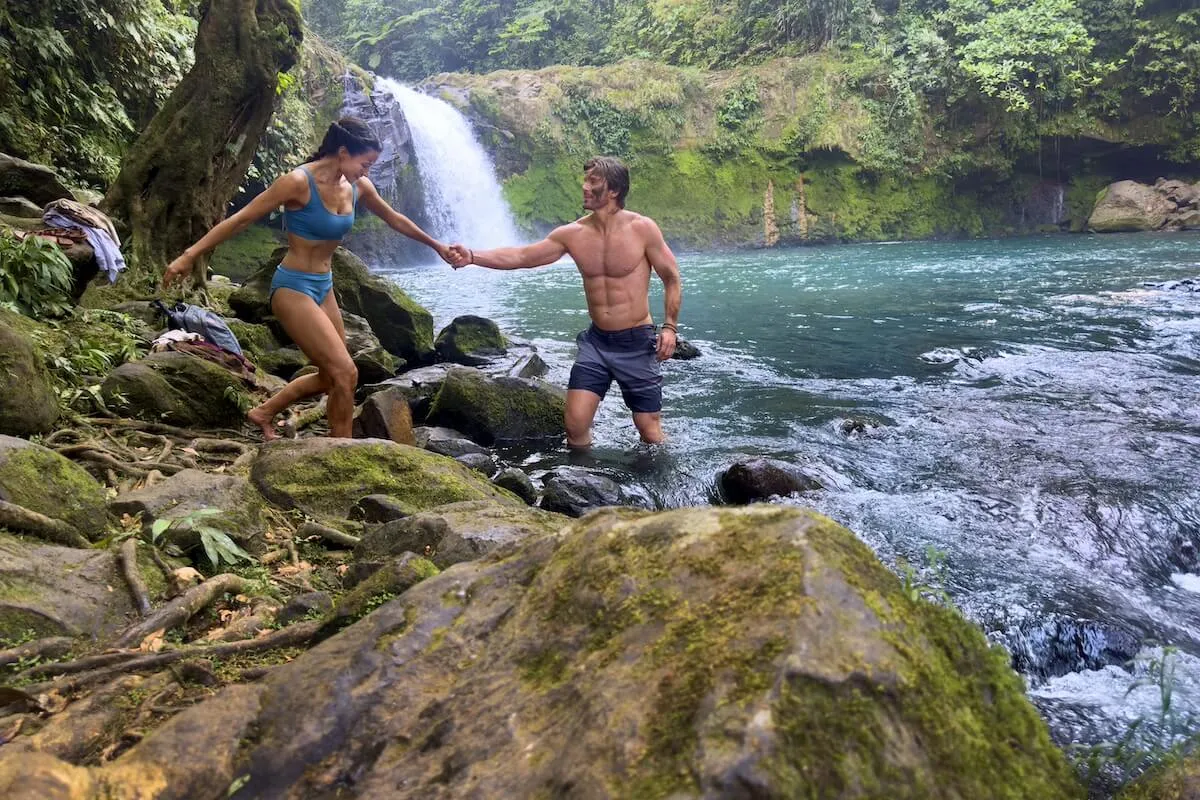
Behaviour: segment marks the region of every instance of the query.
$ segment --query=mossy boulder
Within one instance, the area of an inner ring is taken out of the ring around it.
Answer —
[[[41,514],[68,522],[90,539],[96,539],[103,533],[107,520],[104,488],[80,466],[49,449],[22,439],[0,435],[0,498]]]
[[[270,502],[283,508],[298,508],[314,516],[326,518],[346,518],[356,503],[366,495],[381,494],[395,498],[412,513],[448,503],[469,500],[490,500],[503,504],[516,505],[521,501],[492,484],[485,478],[450,459],[407,445],[376,439],[314,439],[278,440],[263,446],[251,469],[251,479],[262,495]]]
[[[121,629],[134,610],[133,602],[119,571],[114,552],[107,550],[87,550],[62,547],[0,533],[0,639],[58,636],[92,636],[100,638]],[[157,598],[165,589],[165,581],[148,560],[142,574]]]
[[[1118,795],[1118,800],[1197,800],[1200,796],[1200,756],[1193,749],[1190,754],[1183,756],[1174,756],[1145,773]],[[1190,746],[1197,745],[1194,738]]]
[[[438,507],[378,526],[368,531],[354,550],[356,560],[377,560],[407,552],[424,553],[440,569],[460,562],[476,559],[502,546],[510,545],[532,536],[554,533],[567,522],[562,516],[526,506],[502,505],[487,501],[467,501]]]
[[[0,394],[0,434],[27,436],[49,432],[60,414],[58,399],[33,341],[23,333],[13,313],[0,310],[0,381],[5,387]]]
[[[187,469],[151,486],[122,494],[108,504],[109,511],[116,517],[126,514],[132,517],[139,514],[144,530],[148,533],[155,521],[160,519],[181,520],[196,512],[214,510],[220,512],[196,518],[198,522],[225,532],[245,549],[253,553],[261,553],[267,549],[266,534],[265,502],[245,477]],[[162,538],[187,550],[200,545],[200,535],[185,523],[179,523],[168,529]]]
[[[441,360],[469,366],[481,366],[487,364],[495,357],[506,353],[506,340],[496,323],[489,319],[472,315],[463,315],[456,318],[440,332],[435,342],[435,348]]]
[[[1166,196],[1152,187],[1129,180],[1124,180],[1112,184],[1102,191],[1088,220],[1087,228],[1098,233],[1157,230],[1164,225],[1175,204],[1169,204]]]
[[[342,311],[364,317],[386,351],[412,364],[429,363],[434,357],[433,316],[423,307],[411,299],[396,285],[378,276],[372,275],[363,261],[345,248],[337,248],[331,260],[335,296]],[[240,319],[258,323],[270,315],[269,288],[274,271],[287,251],[285,247],[273,253],[258,271],[230,296],[229,304]]]
[[[160,421],[187,427],[241,427],[245,413],[253,404],[246,385],[240,377],[216,364],[185,353],[168,351],[150,354],[142,360],[123,364],[107,376],[101,386],[102,397],[109,406],[133,417],[149,421]]]
[[[405,797],[496,797],[682,798],[719,797],[933,800],[1066,800],[1083,797],[1067,759],[1054,745],[1005,655],[953,610],[913,599],[853,534],[824,517],[797,509],[756,506],[743,509],[688,509],[662,513],[606,512],[426,578],[334,636],[249,686],[233,687],[182,712],[128,753],[81,777],[173,769],[195,797],[219,797],[235,774],[246,796],[319,797],[332,785],[353,785],[354,797]],[[0,750],[0,791],[29,778],[30,767],[67,778],[81,771],[62,762],[30,764]],[[194,751],[204,759],[161,765],[155,761]]]
[[[476,442],[487,445],[499,442],[538,439],[556,439],[565,436],[565,391],[540,380],[509,377],[494,378],[471,368],[455,367],[448,372],[429,411],[428,422],[432,425],[446,427],[460,431]]]

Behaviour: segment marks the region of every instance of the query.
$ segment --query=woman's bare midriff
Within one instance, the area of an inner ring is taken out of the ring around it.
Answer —
[[[288,251],[281,262],[284,267],[293,270],[317,274],[330,271],[333,251],[340,245],[340,241],[318,241],[308,240],[288,234]]]

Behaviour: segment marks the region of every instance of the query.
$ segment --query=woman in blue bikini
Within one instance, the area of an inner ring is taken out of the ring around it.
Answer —
[[[312,160],[280,178],[237,213],[219,223],[169,265],[162,280],[165,287],[193,272],[195,258],[234,236],[282,205],[289,250],[276,270],[271,285],[271,310],[289,336],[320,371],[295,379],[266,402],[247,413],[248,420],[259,426],[265,440],[276,438],[273,418],[298,400],[324,392],[328,393],[327,414],[331,437],[352,436],[353,396],[357,381],[357,370],[346,347],[343,320],[332,289],[331,256],[353,224],[356,205],[360,202],[393,229],[434,249],[448,264],[452,258],[448,247],[428,235],[409,219],[388,206],[366,175],[380,154],[381,146],[364,121],[346,116],[331,125]]]

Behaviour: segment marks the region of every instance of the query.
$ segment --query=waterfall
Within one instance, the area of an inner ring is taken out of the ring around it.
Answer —
[[[475,139],[469,121],[451,105],[439,99],[421,93],[388,78],[376,78],[375,93],[390,95],[402,109],[411,137],[411,144],[424,198],[424,219],[428,222],[430,234],[449,242],[459,241],[476,248],[512,245],[522,241],[500,188],[491,159]]]

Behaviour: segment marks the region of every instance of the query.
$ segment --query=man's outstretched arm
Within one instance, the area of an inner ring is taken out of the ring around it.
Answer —
[[[662,281],[664,286],[664,304],[665,318],[658,339],[658,360],[667,360],[673,355],[676,345],[678,320],[681,308],[682,296],[681,280],[676,258],[665,241],[657,224],[647,218],[649,240],[646,250],[647,258],[652,268]]]
[[[451,263],[456,268],[472,265],[504,270],[538,267],[553,263],[568,252],[556,228],[545,240],[529,245],[481,250],[473,250],[461,244],[452,246],[454,257]]]

